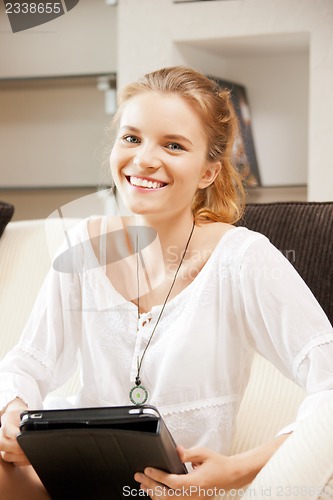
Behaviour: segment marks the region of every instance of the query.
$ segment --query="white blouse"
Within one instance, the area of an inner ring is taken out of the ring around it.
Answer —
[[[176,442],[186,447],[202,445],[227,454],[231,444],[236,416],[249,377],[254,349],[266,357],[284,374],[305,388],[309,394],[299,409],[298,421],[317,407],[318,401],[333,391],[333,333],[330,323],[308,288],[285,257],[261,234],[240,227],[231,229],[223,236],[201,271],[187,287],[168,302],[144,358],[140,376],[149,393],[148,403],[158,406]],[[75,265],[78,272],[64,273],[51,269],[40,292],[19,344],[11,350],[0,364],[0,409],[18,395],[32,408],[40,408],[48,393],[65,382],[75,370],[78,351],[81,359],[82,388],[75,401],[76,406],[129,405],[129,389],[134,385],[138,358],[145,348],[162,306],[154,306],[150,312],[141,315],[137,333],[137,307],[119,294],[98,262],[89,241],[87,221],[82,221],[72,234],[71,241],[76,247]],[[288,432],[295,427],[295,423],[288,427]]]

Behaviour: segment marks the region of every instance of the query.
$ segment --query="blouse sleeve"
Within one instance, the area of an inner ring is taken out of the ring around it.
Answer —
[[[262,237],[258,239],[247,248],[241,265],[240,282],[243,300],[243,310],[246,328],[250,341],[257,351],[276,366],[284,375],[293,380],[306,390],[308,395],[300,406],[295,422],[282,430],[279,434],[290,432],[297,426],[297,422],[303,419],[317,408],[318,404],[333,393],[333,333],[331,324],[310,290],[291,264],[266,238]]]
[[[81,326],[81,289],[78,275],[74,273],[63,273],[51,268],[38,295],[32,311],[19,342],[5,357],[0,364],[0,410],[16,397],[20,397],[30,408],[40,408],[45,397],[49,392],[63,384],[75,370],[77,353]]]

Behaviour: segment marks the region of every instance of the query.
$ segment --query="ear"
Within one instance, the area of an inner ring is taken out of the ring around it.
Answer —
[[[203,170],[198,186],[199,189],[203,189],[207,187],[212,184],[218,175],[221,170],[221,162],[219,161],[214,161],[216,162],[210,161],[212,162],[207,162],[204,167]]]

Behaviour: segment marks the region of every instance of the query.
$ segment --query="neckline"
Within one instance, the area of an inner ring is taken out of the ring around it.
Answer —
[[[175,304],[187,293],[201,281],[203,276],[208,272],[214,261],[220,247],[224,245],[227,239],[229,239],[230,235],[243,229],[241,226],[235,226],[229,229],[221,236],[211,254],[199,272],[190,283],[166,303],[165,310],[171,307]],[[131,301],[126,299],[113,285],[111,281],[100,263],[97,258],[91,243],[88,227],[89,221],[91,219],[87,219],[85,226],[86,237],[89,242],[89,248],[97,264],[96,269],[97,270],[102,273],[103,278],[107,285],[117,297],[121,299],[122,303],[126,304],[128,308],[133,309],[137,316],[138,306]],[[155,304],[150,310],[139,313],[140,317],[160,311],[163,306],[162,304]]]

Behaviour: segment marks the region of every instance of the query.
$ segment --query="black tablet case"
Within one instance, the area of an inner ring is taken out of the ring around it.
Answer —
[[[141,407],[131,406],[60,410],[27,411],[22,414],[21,432],[18,436],[18,441],[53,500],[121,500],[139,495],[139,485],[133,478],[135,472],[142,472],[147,465],[173,473],[184,474],[186,469],[179,459],[174,442],[161,416],[155,407],[149,405]]]

